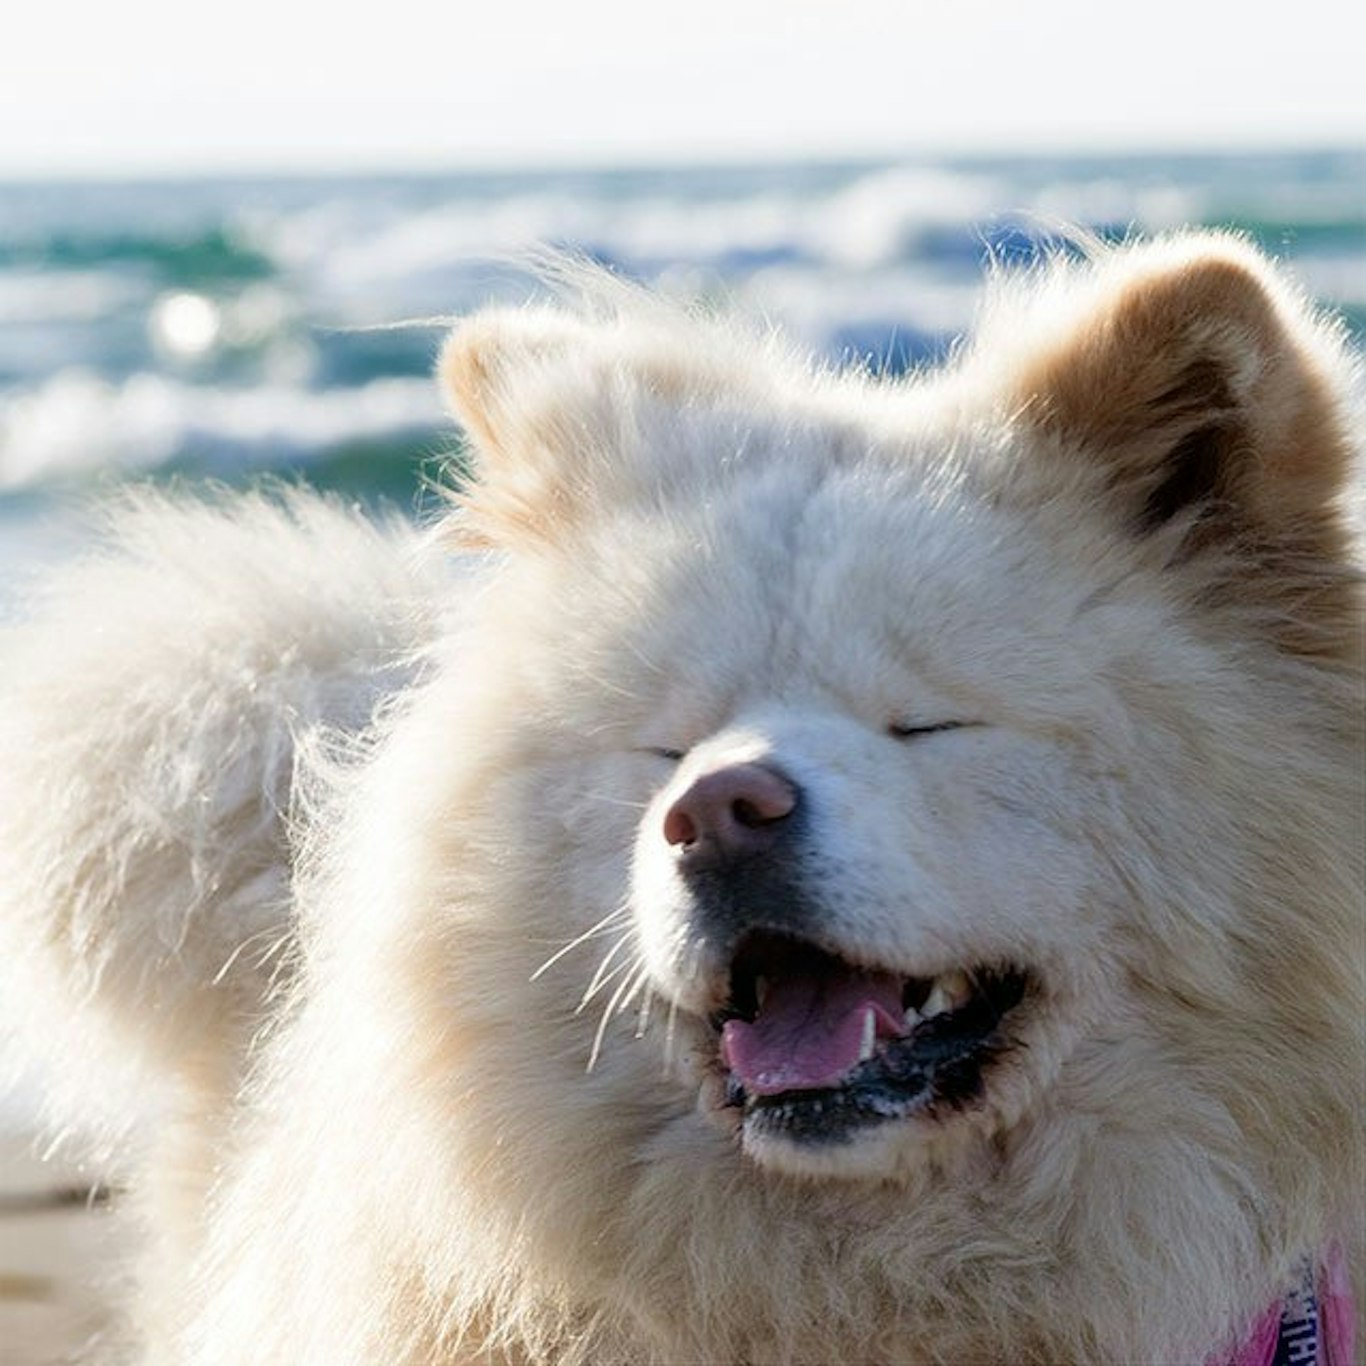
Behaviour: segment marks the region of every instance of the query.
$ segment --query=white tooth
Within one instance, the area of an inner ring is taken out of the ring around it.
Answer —
[[[768,994],[769,987],[769,983],[767,978],[763,976],[757,976],[755,982],[754,992],[757,1007],[761,1009]]]
[[[904,1014],[904,1021],[905,1025],[908,1030],[913,1029],[921,1022],[922,1016],[914,1007],[906,1007]]]
[[[859,1061],[866,1061],[874,1056],[876,1045],[876,1021],[874,1008],[870,1007],[865,1011]]]
[[[940,977],[938,985],[942,988],[950,1010],[956,1009],[967,1002],[972,994],[972,987],[965,973],[960,970],[955,970]]]
[[[945,1012],[950,1008],[942,985],[936,981],[921,1008],[921,1015],[927,1019]]]

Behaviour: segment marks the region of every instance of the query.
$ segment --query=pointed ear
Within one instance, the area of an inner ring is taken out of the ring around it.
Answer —
[[[1189,561],[1214,548],[1237,576],[1280,575],[1275,590],[1294,599],[1298,613],[1317,592],[1305,580],[1340,573],[1349,553],[1340,500],[1351,472],[1352,450],[1345,421],[1346,369],[1336,331],[1322,323],[1258,253],[1237,240],[1210,234],[1185,237],[1113,254],[1063,304],[1065,320],[1052,322],[1051,344],[1033,346],[1013,371],[1007,399],[1061,461],[1083,462],[1100,476],[1112,505],[1137,536],[1163,533],[1177,541],[1176,558]]]
[[[1080,296],[1069,324],[1018,373],[1013,398],[1029,423],[1101,465],[1139,531],[1157,529],[1184,513],[1202,519],[1230,518],[1264,532],[1313,526],[1341,491],[1350,471],[1351,450],[1341,418],[1336,341],[1257,253],[1235,239],[1203,234],[1117,254],[1096,272],[1093,294]]]
[[[465,529],[477,538],[500,543],[531,539],[554,540],[584,512],[587,503],[602,493],[600,482],[622,440],[630,402],[621,376],[606,355],[593,327],[569,315],[546,309],[493,309],[475,315],[459,324],[444,345],[438,361],[438,380],[447,406],[470,440],[475,465],[472,482],[458,497],[467,514]]]
[[[550,309],[490,309],[460,323],[442,348],[437,374],[447,405],[470,439],[475,477],[458,498],[465,508],[462,535],[501,544],[557,544],[593,515],[667,482],[668,472],[654,466],[642,430],[665,415],[675,429],[686,409],[722,403],[726,395],[766,387],[766,368],[755,365],[756,347],[745,345],[745,334],[701,321],[617,283],[592,282],[593,292],[606,298],[608,306],[586,316]]]

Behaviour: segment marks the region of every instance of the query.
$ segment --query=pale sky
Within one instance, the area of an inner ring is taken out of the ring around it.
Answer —
[[[1240,5],[1194,0],[931,0],[688,0],[684,3],[612,0],[375,0],[353,7],[246,0],[211,6],[175,0],[10,0],[0,50],[0,176],[573,164],[924,152],[1333,145],[1366,146],[1366,7],[1357,0],[1246,0]]]

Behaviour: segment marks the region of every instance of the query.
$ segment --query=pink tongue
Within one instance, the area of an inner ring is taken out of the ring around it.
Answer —
[[[902,979],[889,974],[871,974],[826,963],[819,972],[800,972],[774,980],[754,1023],[733,1018],[722,1028],[722,1060],[750,1094],[768,1095],[793,1090],[821,1089],[838,1084],[860,1060],[867,1012],[873,1010],[876,1037],[897,1037],[903,1033]]]

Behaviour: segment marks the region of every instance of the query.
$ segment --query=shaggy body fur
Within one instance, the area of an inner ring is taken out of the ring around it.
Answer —
[[[813,372],[777,344],[607,288],[580,310],[481,314],[455,330],[440,374],[480,466],[440,539],[369,526],[321,502],[142,503],[98,558],[62,571],[6,643],[0,698],[0,934],[22,985],[29,1036],[57,1058],[68,1110],[110,1075],[144,1098],[161,1146],[133,1163],[150,1233],[141,1352],[180,1363],[733,1362],[1200,1362],[1227,1347],[1333,1236],[1362,1264],[1363,753],[1360,600],[1344,500],[1352,478],[1348,367],[1335,336],[1255,253],[1228,239],[1183,236],[999,284],[973,346],[944,371],[895,385]],[[1032,990],[977,1098],[824,1145],[788,1142],[725,1105],[711,1012],[724,1003],[726,971],[660,828],[671,802],[714,766],[756,761],[794,775],[813,814],[795,874],[833,952],[914,975],[991,962],[1026,967]]]

